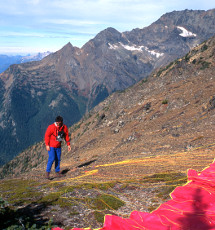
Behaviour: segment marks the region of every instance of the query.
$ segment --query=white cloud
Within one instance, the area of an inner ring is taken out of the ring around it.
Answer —
[[[29,4],[37,5],[42,1],[38,0],[27,0],[26,3]]]
[[[0,32],[0,36],[3,37],[34,37],[41,38],[45,37],[45,35],[41,33],[42,34],[33,33],[17,32]]]
[[[80,26],[93,25],[97,25],[102,24],[102,22],[96,21],[79,20],[74,19],[44,19],[46,20],[41,20],[41,22],[46,23],[61,25],[69,25]]]
[[[47,48],[42,48],[38,49],[38,47],[29,47],[13,46],[7,46],[9,47],[3,46],[5,47],[0,47],[0,54],[11,54],[9,55],[16,54],[27,54],[31,53],[46,52],[47,50]]]
[[[14,0],[8,0],[1,4],[0,11],[0,44],[8,44],[6,39],[10,37],[9,41],[11,45],[13,40],[27,38],[29,35],[29,41],[25,41],[29,47],[34,47],[34,45],[29,45],[30,42],[35,43],[37,39],[41,39],[40,43],[43,45],[45,39],[59,39],[59,44],[66,42],[70,39],[71,43],[78,46],[82,45],[102,30],[108,27],[113,27],[121,32],[127,31],[136,28],[142,28],[149,25],[161,17],[165,13],[175,10],[194,9],[203,9],[205,10],[214,8],[214,0],[197,0],[193,1],[181,0],[182,1],[174,0],[171,1],[163,0],[85,0]]]

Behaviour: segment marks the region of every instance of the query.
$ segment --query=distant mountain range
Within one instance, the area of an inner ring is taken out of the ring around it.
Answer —
[[[14,55],[12,56],[0,54],[0,73],[1,73],[6,70],[9,66],[13,64],[18,64],[33,61],[39,61],[41,60],[48,55],[52,53],[48,51],[47,52],[35,54],[34,55],[30,55],[30,54],[26,56],[18,55]]]
[[[215,31],[215,10],[203,11],[198,11],[187,10],[183,11],[175,11],[164,15],[158,20],[149,26],[142,29],[135,29],[129,32],[120,33],[113,28],[108,28],[101,32],[88,42],[81,48],[74,47],[69,43],[60,50],[47,56],[40,61],[36,62],[31,62],[10,66],[5,72],[0,75],[0,143],[2,147],[0,155],[1,165],[11,159],[28,146],[42,140],[46,127],[53,122],[55,116],[61,114],[66,122],[69,126],[80,120],[83,115],[115,91],[121,91],[133,85],[140,80],[145,78],[157,68],[163,66],[188,53],[190,49],[196,46],[214,35]]]

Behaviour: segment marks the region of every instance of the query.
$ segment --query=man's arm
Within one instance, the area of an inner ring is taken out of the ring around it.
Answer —
[[[45,134],[45,140],[46,150],[49,151],[50,151],[50,146],[49,145],[50,141],[50,137],[52,133],[51,134],[51,129],[49,125],[48,127]]]
[[[68,151],[71,151],[70,141],[69,134],[67,126],[65,126],[65,131],[64,129],[65,135],[65,137],[64,138],[66,142],[68,147]]]

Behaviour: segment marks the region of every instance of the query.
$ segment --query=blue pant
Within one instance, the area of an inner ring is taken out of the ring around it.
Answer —
[[[61,154],[61,148],[58,148],[50,147],[50,151],[48,151],[49,156],[47,166],[46,172],[51,172],[51,168],[54,161],[55,161],[55,172],[60,172],[60,168]]]

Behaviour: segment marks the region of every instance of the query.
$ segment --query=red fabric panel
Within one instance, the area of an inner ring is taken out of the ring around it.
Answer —
[[[192,169],[188,170],[188,182],[186,185],[178,187],[171,194],[172,199],[164,203],[156,210],[151,213],[134,211],[127,219],[112,215],[106,215],[104,225],[100,230],[173,230],[215,230],[215,163],[214,163],[200,173],[199,173]],[[76,228],[72,230],[84,230]],[[56,228],[53,230],[60,230]]]

